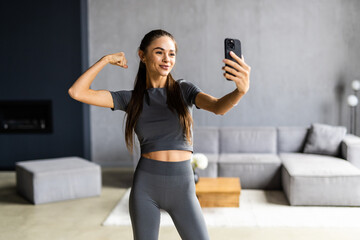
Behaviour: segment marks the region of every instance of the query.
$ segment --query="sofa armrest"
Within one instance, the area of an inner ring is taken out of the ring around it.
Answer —
[[[341,148],[342,156],[347,160],[357,167],[360,168],[360,137],[350,134],[346,134],[346,135],[341,144]]]

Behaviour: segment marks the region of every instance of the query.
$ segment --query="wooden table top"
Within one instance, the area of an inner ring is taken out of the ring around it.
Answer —
[[[238,178],[229,178],[225,177],[211,178],[201,177],[196,185],[196,192],[197,194],[208,193],[239,193],[239,195],[241,190],[240,179]]]

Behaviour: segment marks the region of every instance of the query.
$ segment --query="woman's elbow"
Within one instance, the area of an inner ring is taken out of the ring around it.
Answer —
[[[217,105],[217,107],[215,107],[213,112],[217,115],[221,115],[222,116],[224,115],[232,109],[230,108],[228,108],[221,105]]]
[[[218,112],[213,112],[217,115],[225,115],[226,112],[216,111]]]
[[[227,112],[223,110],[224,109],[218,108],[214,108],[214,110],[212,112],[217,115],[223,115]]]
[[[72,89],[70,87],[68,90],[68,94],[71,95],[69,96],[73,98],[73,96]]]
[[[221,105],[219,105],[219,99],[216,99],[215,103],[214,103],[212,108],[212,112],[217,115],[223,115],[227,112],[225,111],[223,111],[225,110],[221,108]]]
[[[206,100],[208,101],[200,101],[195,104],[198,106],[199,106],[199,108],[206,110],[215,114],[216,115],[223,115],[227,112],[222,109],[220,104],[219,99],[213,97],[209,97],[211,98]]]
[[[69,88],[68,91],[69,96],[74,99],[76,99],[76,94],[72,88]]]

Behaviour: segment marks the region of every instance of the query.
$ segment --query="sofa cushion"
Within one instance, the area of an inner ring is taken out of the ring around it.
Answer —
[[[282,175],[282,183],[284,191],[291,205],[307,205],[352,206],[360,206],[360,170],[345,160],[329,156],[324,156],[308,154],[295,153],[289,154],[280,154],[280,157],[283,162]]]
[[[303,151],[309,129],[308,127],[278,127],[277,130],[278,141],[277,143],[278,149],[278,153],[302,152]]]
[[[359,168],[360,168],[360,137],[350,134],[346,134],[341,144],[341,150],[343,159],[344,158],[355,166]]]
[[[330,156],[318,155],[313,154],[291,153],[284,153],[279,155],[284,167],[285,167],[291,176],[335,176],[335,175],[339,176],[360,175],[360,170],[347,161],[342,159]]]
[[[193,132],[194,137],[193,140],[193,149],[194,153],[207,153],[218,154],[219,152],[219,131],[218,127],[194,127]]]
[[[279,158],[276,154],[220,154],[218,166],[218,173],[219,177],[239,177],[240,179],[241,187],[245,189],[281,189],[281,177],[280,179],[281,162]]]
[[[340,144],[345,136],[346,132],[346,128],[341,126],[333,126],[322,124],[312,124],[310,131],[305,144],[304,153],[322,154],[334,156],[339,156]]]
[[[242,164],[246,163],[255,164],[263,163],[264,164],[268,164],[275,163],[281,165],[281,161],[279,157],[275,154],[251,154],[247,153],[237,154],[231,153],[233,154],[223,153],[219,155],[218,163],[233,163]]]
[[[276,127],[223,127],[219,129],[220,137],[220,153],[276,153],[277,149],[276,142]]]

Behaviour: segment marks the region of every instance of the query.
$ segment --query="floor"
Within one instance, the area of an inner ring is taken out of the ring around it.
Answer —
[[[47,239],[58,240],[62,239],[85,240],[98,240],[102,239],[107,240],[123,240],[132,239],[132,231],[131,227],[105,227],[100,225],[124,194],[126,188],[130,187],[132,179],[132,169],[110,168],[102,169],[103,185],[101,196],[40,205],[34,205],[30,204],[16,193],[16,185],[15,172],[9,171],[0,171],[0,239],[13,240],[13,239],[30,240],[43,240]],[[307,239],[325,240],[339,239],[343,240],[350,239],[360,239],[360,229],[348,228],[209,228],[209,234],[213,240],[219,239],[234,240],[242,239],[253,240],[273,239],[280,240],[294,240]],[[164,240],[179,240],[180,238],[174,227],[161,227],[159,239]]]

